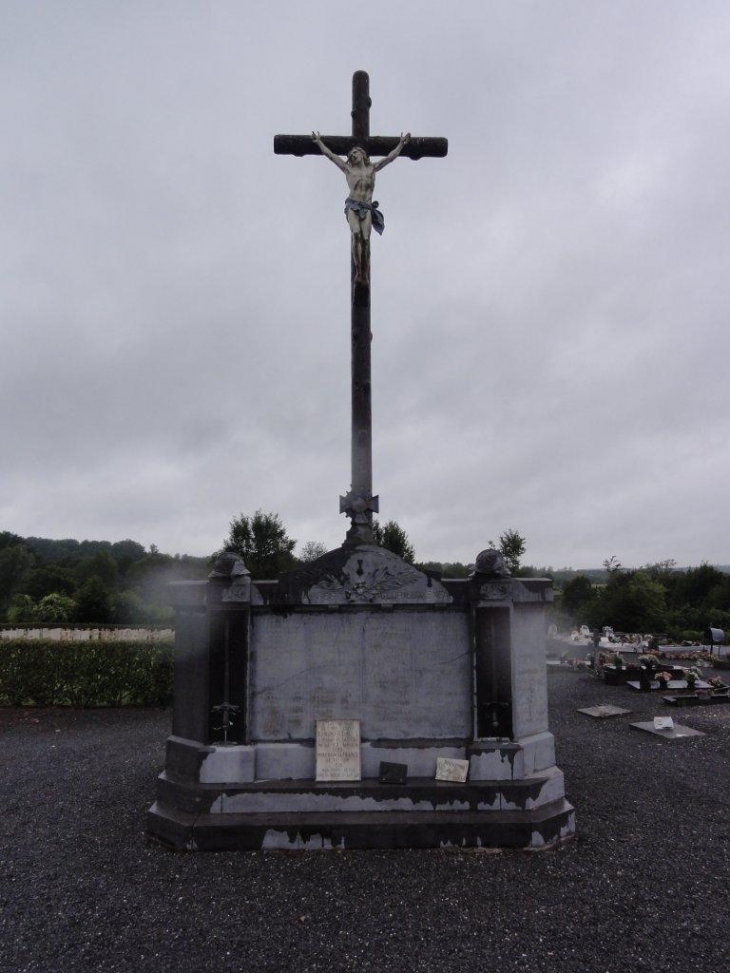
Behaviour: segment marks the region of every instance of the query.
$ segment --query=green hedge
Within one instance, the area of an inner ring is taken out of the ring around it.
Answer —
[[[157,706],[169,704],[172,696],[173,642],[119,642],[28,640],[0,640],[0,705],[22,706],[27,705],[89,707],[130,705]]]

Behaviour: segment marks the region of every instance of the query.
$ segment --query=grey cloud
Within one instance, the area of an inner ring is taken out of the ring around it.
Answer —
[[[1,527],[24,534],[138,539],[171,551],[206,553],[218,546],[233,514],[262,507],[280,512],[295,538],[339,544],[345,528],[336,505],[349,480],[349,260],[341,175],[325,159],[273,157],[275,132],[348,131],[351,73],[363,67],[371,73],[373,131],[448,136],[451,150],[446,160],[399,161],[379,176],[378,191],[388,230],[374,245],[373,323],[375,480],[384,515],[404,524],[421,557],[468,560],[503,529],[516,526],[528,539],[527,560],[541,564],[595,565],[614,552],[627,565],[666,557],[727,562],[728,518],[720,492],[728,473],[727,337],[730,125],[727,119],[729,14],[724,3],[521,4],[378,2],[369,5],[371,23],[353,52],[351,12],[340,3],[182,5],[50,3],[4,7],[0,104],[6,131],[0,150],[0,281],[4,296],[0,369]]]

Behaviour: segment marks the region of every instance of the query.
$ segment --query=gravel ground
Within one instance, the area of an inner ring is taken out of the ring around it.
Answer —
[[[578,837],[554,852],[380,852],[175,854],[145,841],[144,823],[170,724],[170,711],[0,711],[0,967],[1,973],[115,971],[194,973],[344,971],[500,971],[622,973],[640,971],[724,973],[728,969],[730,813],[728,802],[730,758],[730,705],[675,711],[663,705],[659,695],[603,686],[589,675],[560,670],[549,672],[551,719],[568,798],[577,809]],[[629,721],[649,718],[669,714],[707,736],[668,742],[628,728]],[[632,715],[597,721],[577,713],[575,708],[602,702],[631,707]]]

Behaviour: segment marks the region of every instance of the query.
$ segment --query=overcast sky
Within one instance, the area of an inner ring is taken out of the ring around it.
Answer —
[[[469,561],[508,527],[525,534],[529,564],[594,567],[613,554],[627,567],[672,557],[681,564],[730,563],[730,6],[726,0],[534,0],[372,0],[368,3],[150,0],[3,0],[0,10],[0,282],[2,288],[0,382],[0,529],[27,535],[137,541],[171,553],[208,554],[222,543],[232,516],[261,508],[279,513],[293,538],[339,546],[347,528],[337,500],[349,488],[349,233],[343,213],[345,179],[325,158],[273,156],[275,133],[350,134],[351,73],[370,72],[371,134],[446,136],[447,159],[399,160],[378,176],[377,198],[387,219],[386,233],[373,241],[373,369],[374,481],[383,520],[396,519],[407,531],[420,559]]]

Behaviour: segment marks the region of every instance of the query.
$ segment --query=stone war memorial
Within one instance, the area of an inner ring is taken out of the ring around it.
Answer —
[[[370,351],[371,231],[382,232],[385,221],[373,196],[376,173],[399,157],[414,159],[446,157],[448,146],[445,138],[373,137],[369,130],[369,77],[362,71],[353,76],[352,135],[275,136],[274,153],[323,156],[343,171],[349,189],[344,209],[351,240],[352,482],[339,507],[350,521],[343,545],[273,581],[256,581],[238,556],[223,554],[206,581],[172,585],[176,620],[173,723],[147,834],[179,850],[358,849],[469,847],[544,849],[572,836],[576,827],[548,726],[545,609],[552,597],[550,580],[509,577],[498,551],[481,550],[469,579],[449,580],[417,569],[373,542],[372,520],[379,498],[373,495]]]

